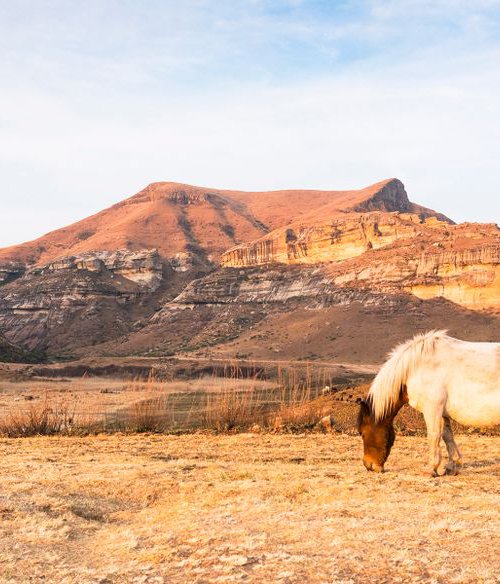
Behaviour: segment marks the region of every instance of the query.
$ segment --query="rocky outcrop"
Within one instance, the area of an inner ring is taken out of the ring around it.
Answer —
[[[38,349],[42,350],[50,346],[55,350],[75,343],[88,344],[126,332],[127,315],[125,305],[138,298],[141,292],[140,286],[121,276],[115,275],[108,271],[92,271],[85,269],[66,268],[62,261],[58,266],[46,269],[40,272],[34,271],[11,283],[0,288],[0,329],[8,341],[30,350]]]
[[[27,268],[22,275],[0,287],[0,332],[10,342],[30,350],[47,350],[51,352],[64,352],[78,347],[93,345],[124,335],[140,325],[143,319],[147,320],[167,298],[172,298],[194,277],[200,274],[195,257],[186,252],[167,259],[161,258],[156,249],[133,251],[128,250],[85,252],[67,257],[61,257],[44,265]]]
[[[309,226],[291,227],[276,230],[267,236],[253,242],[235,247],[222,254],[220,262],[223,267],[244,267],[276,263],[289,264],[309,264],[345,260],[361,255],[367,251],[387,246],[398,240],[417,237],[422,230],[421,226],[426,220],[414,214],[407,214],[372,212],[374,213],[349,214],[339,218],[327,219],[322,223]]]
[[[405,246],[401,245],[371,253],[357,260],[329,266],[328,271],[334,283],[340,286],[360,287],[391,293],[409,292],[422,299],[441,297],[467,308],[494,311],[500,309],[500,230],[495,226],[490,226],[490,238],[474,240],[478,228],[459,226],[451,238],[432,243],[424,238],[418,246],[414,242]],[[465,238],[467,230],[470,234],[464,242],[459,235]],[[485,225],[480,229],[485,232]]]
[[[219,271],[192,282],[168,305],[217,305],[235,303],[254,303],[258,304],[285,303],[294,300],[308,301],[308,305],[317,307],[331,303],[344,304],[355,300],[369,303],[379,301],[368,290],[352,289],[336,285],[332,280],[321,268],[295,267],[275,267],[264,270],[258,268],[230,269]]]
[[[395,207],[407,208],[407,199],[389,183],[385,195],[383,190],[361,206],[356,207],[357,211],[385,207],[391,212],[378,211],[353,213],[329,220],[326,216],[321,223],[279,229],[260,239],[231,249],[221,256],[221,265],[226,268],[299,264],[314,265],[325,264],[335,286],[359,287],[386,293],[411,293],[421,298],[442,297],[469,308],[493,310],[500,309],[500,231],[497,225],[466,224],[454,225],[441,216],[390,211]]]
[[[135,252],[123,249],[115,252],[102,251],[82,253],[78,255],[57,259],[45,265],[31,269],[29,273],[35,275],[41,275],[48,272],[62,270],[85,270],[93,272],[100,272],[107,271],[111,274],[121,276],[138,284],[149,288],[153,290],[157,288],[161,282],[163,275],[163,264],[157,250],[142,250]]]
[[[404,186],[400,180],[396,179],[392,179],[385,184],[372,196],[353,206],[352,211],[363,213],[377,211],[381,211],[387,213],[395,212],[402,213],[414,214],[418,215],[421,220],[433,217],[439,221],[449,223],[454,223],[444,215],[422,206],[416,204],[410,201]]]
[[[26,266],[20,262],[12,262],[9,261],[5,262],[0,262],[0,286],[14,280],[19,277],[23,275],[26,270]]]

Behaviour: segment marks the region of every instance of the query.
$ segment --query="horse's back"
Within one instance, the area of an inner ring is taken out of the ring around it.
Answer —
[[[409,381],[408,392],[410,404],[421,411],[430,404],[440,401],[443,403],[446,415],[465,425],[491,426],[500,423],[500,343],[468,342],[448,337],[438,344],[433,355],[421,363]]]

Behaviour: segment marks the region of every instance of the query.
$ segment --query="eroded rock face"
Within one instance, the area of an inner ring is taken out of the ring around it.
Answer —
[[[468,308],[494,310],[500,308],[500,231],[497,225],[466,224],[454,225],[440,217],[411,213],[374,211],[369,213],[353,213],[318,224],[279,229],[254,242],[231,249],[221,256],[221,265],[227,267],[268,266],[274,264],[328,264],[328,272],[335,286],[362,287],[376,291],[395,293],[409,292],[421,298],[443,297]],[[393,194],[381,201],[391,209],[398,203],[405,207],[404,200]],[[377,203],[370,200],[369,205]]]
[[[127,315],[124,306],[138,297],[141,292],[140,286],[131,281],[107,271],[92,271],[84,269],[67,268],[65,262],[61,262],[55,267],[48,268],[40,272],[32,271],[21,278],[0,288],[0,329],[8,341],[27,349],[45,349],[49,344],[55,349],[61,349],[76,342],[89,344],[126,332]]]
[[[403,242],[383,250],[375,251],[355,260],[345,262],[341,265],[330,265],[327,270],[336,284],[374,289],[390,293],[409,292],[422,299],[441,297],[468,308],[494,311],[500,309],[500,231],[496,225],[487,226],[463,225],[449,229],[448,236],[434,242],[429,236],[422,235],[419,242]]]
[[[19,262],[0,262],[0,285],[5,284],[9,282],[14,280],[24,274],[26,267],[23,263]]]
[[[40,275],[50,271],[67,270],[85,270],[93,272],[100,272],[107,271],[111,274],[119,275],[141,286],[147,287],[153,290],[157,288],[161,282],[163,275],[163,265],[157,249],[136,251],[120,250],[114,252],[106,251],[86,252],[73,256],[61,258],[42,266],[31,269],[30,273],[34,275]]]
[[[190,253],[177,254],[171,258],[161,258],[156,249],[137,251],[126,250],[83,252],[77,255],[59,258],[41,266],[29,267],[20,265],[20,276],[0,286],[0,332],[10,342],[30,350],[47,350],[53,353],[62,352],[83,346],[95,345],[126,334],[139,326],[143,319],[148,319],[159,308],[158,299],[171,298],[181,290],[189,280],[199,274],[199,267]]]
[[[321,268],[307,267],[284,267],[277,266],[264,270],[258,268],[236,269],[229,269],[215,272],[203,278],[191,282],[180,295],[178,295],[169,305],[178,305],[248,303],[264,304],[269,303],[284,303],[297,299],[309,301],[309,305],[317,307],[329,303],[341,304],[356,300],[361,300],[366,302],[375,301],[375,297],[367,291],[338,286],[332,280]]]
[[[275,263],[290,264],[309,264],[345,260],[361,255],[367,251],[387,246],[400,239],[417,237],[422,230],[421,224],[426,220],[414,214],[385,213],[375,212],[373,213],[349,214],[341,218],[334,218],[324,223],[310,226],[289,227],[274,231],[269,235],[254,242],[236,247],[222,254],[220,262],[223,267],[243,267]]]
[[[125,250],[113,252],[103,251],[82,253],[78,255],[57,259],[45,265],[32,268],[22,267],[22,276],[0,287],[0,329],[9,341],[28,349],[44,349],[48,346],[55,350],[78,344],[92,344],[127,332],[129,325],[128,307],[146,294],[154,292],[163,280],[163,264],[157,250],[143,250],[136,252]]]

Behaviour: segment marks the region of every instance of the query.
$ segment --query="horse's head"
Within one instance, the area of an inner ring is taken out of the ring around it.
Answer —
[[[383,472],[385,463],[389,455],[395,439],[395,434],[392,417],[376,422],[370,407],[365,401],[361,401],[358,419],[358,430],[363,439],[364,450],[363,463],[367,470],[372,470],[378,472]]]

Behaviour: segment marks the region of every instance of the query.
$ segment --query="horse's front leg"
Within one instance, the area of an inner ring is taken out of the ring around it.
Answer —
[[[443,407],[437,404],[433,406],[430,406],[423,412],[427,428],[427,432],[429,448],[429,466],[425,473],[428,476],[434,477],[438,476],[438,470],[441,460],[440,440],[441,440],[443,425],[442,427],[443,420],[442,416],[443,412]]]
[[[456,475],[458,471],[457,466],[462,465],[462,460],[460,452],[456,443],[455,442],[450,418],[444,416],[443,431],[442,436],[447,448],[448,456],[448,462],[445,468],[447,474],[452,475]]]

